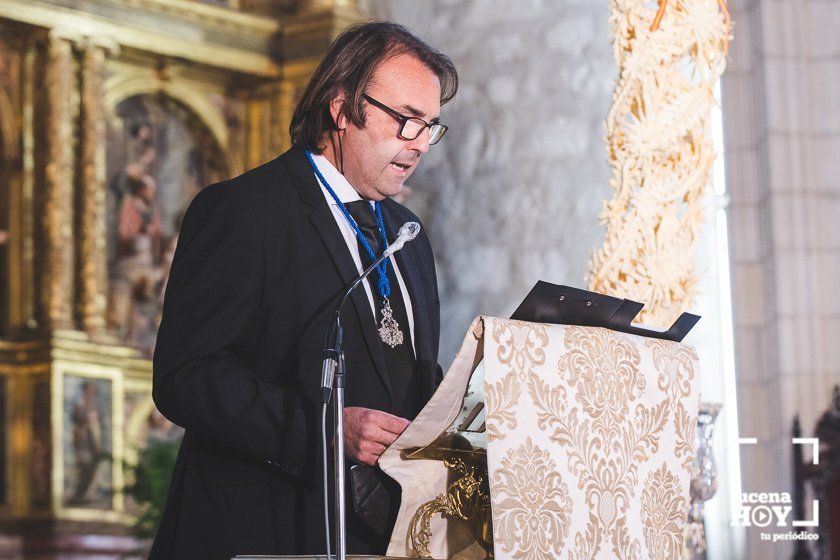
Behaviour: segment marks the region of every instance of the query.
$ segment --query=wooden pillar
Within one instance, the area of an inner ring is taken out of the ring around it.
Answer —
[[[106,52],[102,46],[87,43],[82,46],[80,55],[81,73],[80,93],[79,160],[77,179],[77,203],[78,215],[76,226],[78,230],[77,279],[79,288],[78,301],[78,316],[81,329],[91,334],[99,334],[105,331],[108,283],[106,239],[105,115],[104,110],[103,77]]]
[[[43,63],[42,79],[38,93],[43,96],[40,126],[41,159],[36,165],[36,170],[40,166],[40,184],[35,183],[39,202],[36,209],[35,226],[40,230],[36,256],[39,260],[40,296],[40,326],[50,329],[73,328],[74,272],[74,226],[72,217],[74,172],[73,157],[73,139],[74,65],[71,41],[51,34],[47,40]]]

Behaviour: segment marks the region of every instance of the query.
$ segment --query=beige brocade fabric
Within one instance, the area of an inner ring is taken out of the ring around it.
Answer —
[[[698,360],[694,349],[683,344],[636,336],[600,328],[540,324],[486,317],[475,320],[440,389],[420,416],[382,457],[382,468],[402,484],[404,501],[388,553],[413,557],[406,537],[410,516],[420,504],[445,491],[446,477],[443,466],[399,459],[399,450],[433,441],[456,417],[471,373],[483,356],[486,426],[496,559],[601,559],[652,560],[680,558],[684,523],[689,502],[689,481],[699,397]],[[450,558],[470,545],[455,524],[438,519],[432,544],[434,558]],[[474,548],[464,555],[473,558]]]
[[[486,317],[484,372],[487,413],[488,455],[496,559],[677,559],[681,556],[683,527],[689,501],[688,494],[698,402],[697,354],[690,347],[672,342],[635,336],[602,328],[537,324]]]

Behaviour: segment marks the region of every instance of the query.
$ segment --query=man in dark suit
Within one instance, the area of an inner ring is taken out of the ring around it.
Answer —
[[[291,123],[293,150],[236,178],[206,187],[196,196],[185,214],[167,288],[154,359],[154,400],[161,412],[186,430],[151,558],[228,558],[235,554],[308,554],[325,552],[320,447],[320,372],[324,334],[342,290],[394,239],[401,224],[419,219],[393,199],[425,153],[447,130],[439,121],[440,109],[457,91],[457,75],[451,61],[396,24],[376,23],[353,26],[336,39],[305,90]],[[443,376],[438,362],[439,304],[433,256],[428,238],[422,233],[354,293],[342,316],[346,357],[346,453],[352,463],[372,466],[428,400]],[[348,522],[348,551],[356,553],[384,553],[390,536],[354,514],[351,507]],[[382,473],[370,467],[374,477],[393,493]]]

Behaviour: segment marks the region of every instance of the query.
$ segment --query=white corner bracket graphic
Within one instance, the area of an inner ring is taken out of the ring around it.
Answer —
[[[819,438],[792,438],[793,444],[802,445],[812,445],[812,465],[819,465]]]
[[[819,500],[814,499],[812,502],[812,519],[808,520],[793,520],[791,524],[795,527],[819,527]]]
[[[812,465],[819,465],[819,438],[792,438],[792,443],[798,445],[812,445]],[[793,526],[802,527],[817,527],[819,524],[819,501],[815,499],[812,502],[812,520],[794,520],[792,524]]]

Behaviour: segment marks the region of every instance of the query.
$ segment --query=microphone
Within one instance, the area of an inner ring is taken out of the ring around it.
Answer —
[[[400,229],[396,240],[386,248],[382,255],[378,258],[353,281],[346,289],[336,309],[335,319],[326,334],[323,357],[322,374],[322,401],[325,405],[330,400],[336,368],[341,357],[342,331],[340,324],[340,314],[349,296],[376,267],[384,260],[403,248],[406,243],[416,238],[422,227],[416,222],[406,222]]]
[[[389,256],[402,248],[406,242],[410,241],[415,239],[421,230],[421,226],[416,222],[407,222],[399,230],[397,239],[385,250],[385,256]]]

